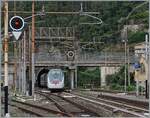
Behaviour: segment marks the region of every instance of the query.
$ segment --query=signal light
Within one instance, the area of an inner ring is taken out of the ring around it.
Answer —
[[[9,22],[9,24],[12,30],[15,31],[19,31],[23,29],[24,27],[24,19],[22,17],[18,16],[15,16],[11,18]]]
[[[68,57],[74,57],[74,52],[72,51],[68,51],[67,53]]]

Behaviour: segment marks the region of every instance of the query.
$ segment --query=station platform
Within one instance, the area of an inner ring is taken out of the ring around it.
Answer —
[[[117,94],[113,93],[102,93],[100,94],[107,96],[105,95],[109,96],[116,97],[124,99],[135,100],[133,101],[147,102],[148,104],[148,99],[145,98],[145,96],[142,96],[130,95],[123,93],[115,93]]]
[[[103,98],[116,100],[120,100],[125,102],[129,102],[127,101],[132,102],[135,104],[135,105],[139,103],[142,103],[143,106],[147,108],[149,107],[149,99],[147,99],[143,96],[128,95],[124,93],[109,93],[98,91],[83,91],[86,93],[93,96]]]

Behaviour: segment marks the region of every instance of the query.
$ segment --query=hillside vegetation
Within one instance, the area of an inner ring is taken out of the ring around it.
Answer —
[[[88,12],[99,12],[99,14],[97,15],[93,15],[95,16],[102,19],[103,23],[99,25],[82,25],[79,23],[86,22],[98,22],[94,19],[90,18],[86,16],[81,16],[78,14],[70,14],[72,15],[64,14],[52,14],[46,13],[46,15],[41,17],[36,17],[36,22],[37,20],[36,26],[49,27],[68,27],[66,26],[76,27],[79,33],[80,39],[82,41],[92,41],[93,37],[98,41],[104,41],[106,45],[111,42],[113,44],[120,43],[121,41],[120,34],[120,30],[122,30],[124,25],[127,24],[131,24],[130,21],[132,21],[132,24],[144,24],[144,29],[148,29],[148,3],[137,9],[133,12],[127,21],[124,20],[132,10],[141,4],[145,3],[144,2],[136,1],[118,1],[106,2],[100,1],[94,2],[83,2],[83,11]],[[35,3],[35,9],[36,13],[42,11],[42,7],[43,7],[45,12],[79,12],[81,8],[80,9],[80,4],[81,2],[76,2],[71,1],[66,2],[42,1],[38,1],[36,2]],[[32,8],[32,3],[31,1],[27,2],[17,1],[16,4],[16,11],[29,11],[31,12]],[[138,42],[143,41],[143,34],[144,34],[146,30],[141,31],[134,34],[129,32],[129,43],[137,42],[135,41],[138,40]],[[9,5],[9,10],[14,10],[14,2],[10,0]],[[17,13],[17,15],[19,15],[23,17],[26,17],[31,15],[31,13],[29,14]],[[14,15],[12,11],[9,15],[9,17],[10,17]],[[138,34],[135,38],[135,35]]]
[[[98,51],[124,51],[124,45],[122,41],[121,32],[125,25],[142,25],[142,28],[137,29],[137,31],[131,31],[130,28],[127,34],[128,44],[134,46],[135,43],[143,42],[148,29],[148,19],[149,15],[148,10],[148,2],[140,7],[137,7],[145,2],[143,1],[117,1],[107,2],[101,1],[87,2],[83,2],[83,12],[100,12],[96,15],[92,15],[102,19],[103,23],[98,25],[82,25],[79,23],[86,23],[93,22],[91,23],[98,22],[94,19],[90,18],[86,16],[82,16],[78,14],[50,14],[47,12],[79,12],[81,9],[80,4],[81,2],[77,2],[69,1],[71,2],[40,1],[35,1],[35,9],[36,13],[42,12],[42,7],[46,14],[45,16],[36,17],[36,24],[35,22],[36,27],[75,27],[78,33],[79,39],[82,42],[86,41],[86,42],[94,40],[100,42],[105,42],[102,44],[95,45],[90,46]],[[78,72],[79,81],[78,82],[79,86],[83,86],[84,84],[88,84],[92,83],[96,86],[100,86],[100,75],[98,67],[93,71],[84,68],[80,68]],[[112,88],[122,89],[123,87],[124,69],[121,69],[119,73],[107,77],[108,83]],[[16,1],[16,11],[23,11],[15,15],[19,15],[25,18],[26,17],[31,16],[32,6],[32,2],[22,1]],[[9,0],[9,10],[12,11],[14,10],[14,2]],[[12,12],[9,13],[9,19],[15,14]],[[120,82],[119,87],[113,84],[118,82]],[[2,15],[2,30],[3,28],[3,13]],[[31,26],[31,19],[25,22],[28,22]],[[126,17],[130,14],[130,16],[127,21]],[[12,52],[13,48],[10,46],[9,48]],[[22,13],[24,12],[31,12],[29,13]],[[90,49],[86,51],[91,51]],[[135,10],[135,8],[139,8]],[[116,81],[117,78],[117,82]]]

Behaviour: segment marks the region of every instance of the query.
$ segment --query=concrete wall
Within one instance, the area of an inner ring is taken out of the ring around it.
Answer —
[[[120,67],[100,67],[101,73],[101,86],[103,86],[101,87],[106,86],[106,76],[109,75],[114,74],[116,71],[117,73]]]

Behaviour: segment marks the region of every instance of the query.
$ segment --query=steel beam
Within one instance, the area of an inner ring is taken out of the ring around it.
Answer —
[[[62,15],[60,14],[69,15],[80,15],[80,12],[43,12],[46,14],[55,14]],[[15,11],[11,10],[13,11],[8,11],[10,14],[16,12],[14,13],[21,14],[32,14],[32,12],[28,11]],[[93,14],[97,15],[101,13],[97,12],[83,12],[86,14]],[[39,12],[35,12],[35,14],[39,14]],[[3,10],[2,12],[4,12]]]

